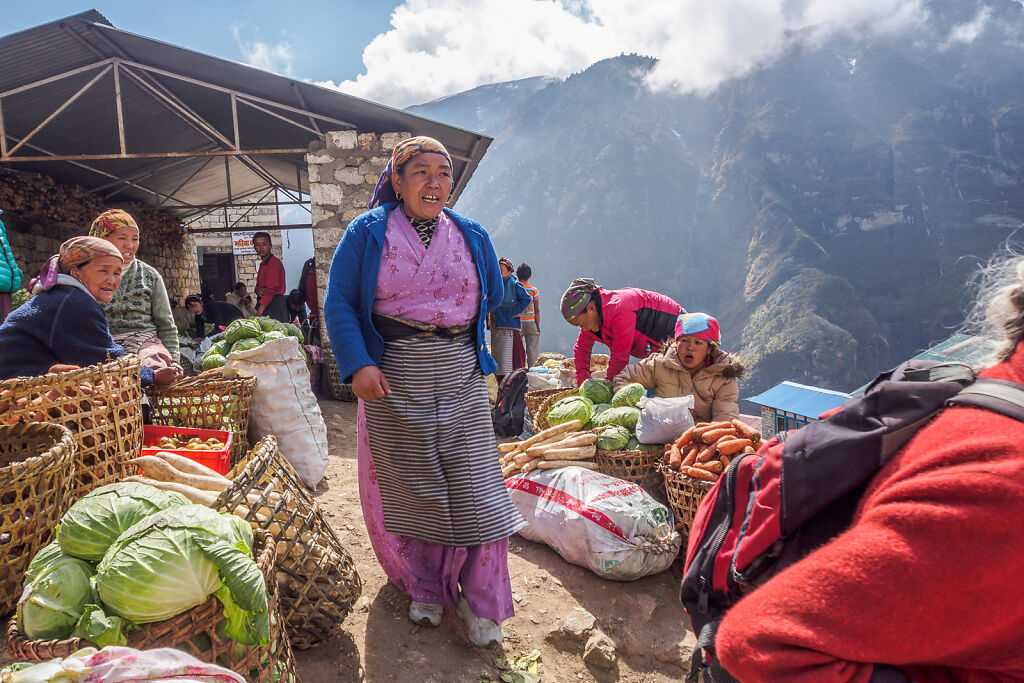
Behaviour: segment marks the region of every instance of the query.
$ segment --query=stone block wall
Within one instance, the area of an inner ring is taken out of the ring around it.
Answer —
[[[412,135],[406,131],[378,134],[349,130],[327,132],[322,140],[311,142],[306,156],[309,178],[314,246],[321,313],[331,260],[345,230],[350,222],[367,209],[378,179],[397,143]],[[325,356],[336,377],[337,373],[329,347],[326,330],[322,328]]]
[[[33,217],[20,216],[6,210],[2,216],[16,261],[24,273],[24,287],[28,284],[29,279],[37,275],[48,258],[58,252],[61,244],[72,237],[87,234],[91,221],[85,222],[52,221]],[[163,277],[170,299],[181,301],[188,294],[199,289],[199,278],[195,244],[191,236],[170,236],[160,239],[147,240],[146,230],[143,225],[138,255],[139,259],[153,266]]]

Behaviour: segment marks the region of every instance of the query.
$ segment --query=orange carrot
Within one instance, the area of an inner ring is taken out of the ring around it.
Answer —
[[[720,455],[730,456],[740,452],[746,447],[752,447],[753,445],[749,439],[731,439],[718,442],[717,445],[718,451]]]
[[[750,439],[753,443],[761,439],[760,432],[739,419],[733,419],[731,423],[743,437]]]
[[[689,476],[696,479],[712,482],[716,481],[718,477],[716,474],[697,467],[687,467],[682,471]]]
[[[732,436],[736,434],[735,428],[730,424],[728,427],[705,431],[702,436],[702,440],[707,444],[711,444],[726,436]]]

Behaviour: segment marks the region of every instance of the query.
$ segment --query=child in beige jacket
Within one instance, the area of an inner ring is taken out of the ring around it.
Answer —
[[[744,371],[743,363],[737,358],[721,350],[719,325],[716,319],[704,313],[683,313],[678,317],[675,327],[675,340],[656,353],[637,363],[627,366],[614,379],[615,389],[632,382],[639,383],[659,397],[677,397],[693,395],[695,404],[693,412],[695,422],[723,421],[739,417],[738,398],[738,379]]]

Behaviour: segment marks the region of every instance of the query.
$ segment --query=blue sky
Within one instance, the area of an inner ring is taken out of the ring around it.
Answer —
[[[305,0],[289,2],[278,0],[225,1],[221,0],[178,0],[171,2],[108,0],[55,1],[31,2],[23,0],[8,0],[0,13],[0,36],[91,9],[99,10],[117,28],[210,54],[243,62],[250,61],[244,47],[262,44],[267,46],[271,57],[275,46],[288,45],[293,75],[315,81],[340,81],[354,77],[363,70],[362,51],[375,36],[389,29],[392,10],[400,3],[388,0]]]
[[[90,0],[116,27],[221,57],[228,58],[397,107],[421,103],[486,84],[536,76],[566,77],[602,59],[629,52],[656,57],[659,61],[646,78],[652,89],[708,93],[727,79],[743,76],[783,54],[797,40],[809,43],[825,41],[839,33],[876,34],[920,31],[928,14],[926,0],[291,0],[182,0],[160,3],[144,0]],[[63,0],[6,0],[0,16],[0,36],[91,8]],[[993,28],[989,10],[979,2],[977,14],[946,36],[928,36],[935,41],[970,42]]]

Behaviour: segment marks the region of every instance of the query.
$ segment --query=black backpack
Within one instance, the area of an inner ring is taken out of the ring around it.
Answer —
[[[520,368],[505,376],[498,389],[497,398],[492,411],[492,421],[496,435],[502,437],[517,437],[522,433],[526,408],[525,396],[528,384],[527,369]]]
[[[701,502],[691,527],[680,597],[698,641],[687,681],[696,681],[699,672],[706,683],[736,683],[736,679],[719,664],[714,639],[720,622],[731,606],[773,576],[841,533],[851,524],[856,506],[872,478],[909,439],[947,405],[980,407],[1024,422],[1024,385],[1002,380],[976,377],[966,364],[909,361],[875,379],[861,396],[849,399],[837,413],[792,432],[781,432],[755,452],[737,457]],[[895,669],[877,666],[872,681],[906,681]]]

